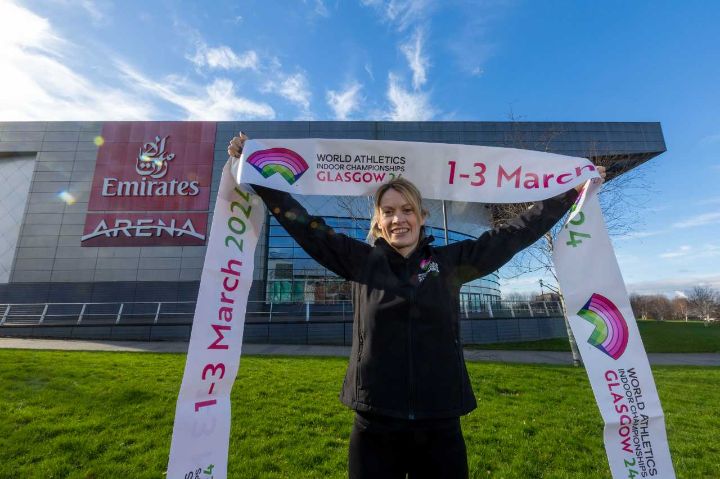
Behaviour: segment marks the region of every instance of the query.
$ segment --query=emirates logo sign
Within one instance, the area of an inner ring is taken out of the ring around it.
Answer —
[[[169,135],[162,138],[156,136],[154,142],[145,143],[136,157],[135,172],[142,177],[138,180],[132,181],[123,181],[114,177],[107,177],[103,178],[102,196],[110,197],[117,196],[195,196],[199,194],[199,181],[193,181],[173,179],[169,181],[152,181],[165,177],[168,171],[168,163],[175,158],[175,154],[165,154],[165,148]]]
[[[135,168],[137,173],[142,176],[149,176],[156,179],[162,178],[168,172],[168,162],[172,161],[175,157],[175,153],[166,154],[165,150],[166,142],[169,136],[161,138],[157,135],[154,142],[145,143],[138,153]]]
[[[105,141],[99,150],[84,232],[81,241],[84,246],[125,246],[190,245],[205,244],[216,124],[203,122],[110,122],[104,124],[102,136]]]

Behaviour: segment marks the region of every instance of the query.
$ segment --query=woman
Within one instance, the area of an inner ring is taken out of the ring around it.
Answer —
[[[375,194],[370,236],[375,240],[372,246],[335,232],[319,217],[312,216],[287,193],[252,185],[278,221],[307,253],[325,267],[352,282],[354,310],[352,351],[340,398],[342,402],[356,412],[349,448],[349,477],[357,478],[464,478],[468,476],[467,456],[459,418],[476,408],[476,402],[464,363],[459,327],[459,295],[462,284],[495,272],[516,253],[535,242],[560,219],[576,199],[579,187],[554,198],[536,203],[522,215],[508,224],[486,232],[476,240],[468,240],[444,246],[431,246],[433,237],[425,237],[423,229],[427,216],[420,193],[412,183],[402,178],[381,185]],[[246,137],[241,133],[230,142],[227,153],[239,158]],[[597,168],[604,178],[604,168]]]

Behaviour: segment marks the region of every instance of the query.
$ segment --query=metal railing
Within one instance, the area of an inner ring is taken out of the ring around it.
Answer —
[[[0,304],[0,326],[96,326],[103,325],[114,326],[137,325],[191,325],[196,304],[193,300],[180,302],[117,302]],[[353,307],[351,301],[278,303],[259,301],[249,301],[245,321],[252,323],[275,322],[324,322],[353,321]],[[492,302],[460,302],[461,319],[488,319],[550,317],[562,316],[562,310],[559,302],[549,301],[496,301]]]
[[[87,303],[36,303],[0,304],[0,326],[33,326],[37,325],[50,326],[115,325],[155,325],[168,323],[175,324],[191,324],[195,308],[195,302],[117,302],[111,303],[91,302]]]

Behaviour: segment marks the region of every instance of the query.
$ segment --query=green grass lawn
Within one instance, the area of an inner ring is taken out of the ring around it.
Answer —
[[[186,356],[173,354],[0,350],[0,478],[162,478],[167,464],[175,404]],[[472,477],[515,478],[610,478],[601,438],[603,426],[584,371],[573,367],[470,363],[469,369],[480,407],[463,420]],[[244,357],[234,390],[229,478],[346,478],[346,448],[353,415],[337,399],[347,361],[335,358],[292,358]],[[654,373],[666,416],[669,439],[678,478],[720,478],[720,422],[719,407],[720,368],[678,367],[655,367]]]
[[[705,327],[704,322],[654,321],[638,321],[638,327],[647,353],[720,353],[720,324],[716,323]],[[558,351],[570,351],[568,340],[564,338],[557,338],[548,340],[521,342],[485,344],[469,346],[476,349]]]

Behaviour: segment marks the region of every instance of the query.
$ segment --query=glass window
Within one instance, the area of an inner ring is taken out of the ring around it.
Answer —
[[[269,239],[269,247],[292,247],[298,245],[291,237],[287,236],[270,236]]]
[[[294,252],[292,253],[294,258],[303,259],[309,259],[310,257],[307,252],[304,251],[301,247],[297,246],[295,246],[292,251]]]
[[[286,258],[291,259],[293,256],[293,248],[271,247],[268,250],[268,256],[271,258]]]
[[[353,220],[350,218],[332,218],[332,225],[335,227],[349,227],[353,226]]]
[[[296,269],[318,269],[319,265],[315,260],[309,259],[299,258],[295,257],[293,264]]]
[[[270,228],[269,232],[270,236],[287,236],[287,232],[286,231],[282,226],[278,225],[274,226],[270,226]]]
[[[266,295],[267,301],[276,302],[333,301],[350,299],[350,284],[324,268],[311,258],[288,234],[272,216],[269,221],[268,256],[268,265]],[[472,281],[461,288],[460,306],[468,311],[479,311],[488,298],[499,299],[498,275],[494,273],[486,277]],[[324,221],[338,232],[363,242],[367,238],[370,220],[332,217],[326,217]],[[426,234],[435,236],[434,246],[440,246],[445,244],[445,233],[443,228],[427,226],[425,230]],[[449,242],[454,243],[475,237],[454,231],[448,231]]]

